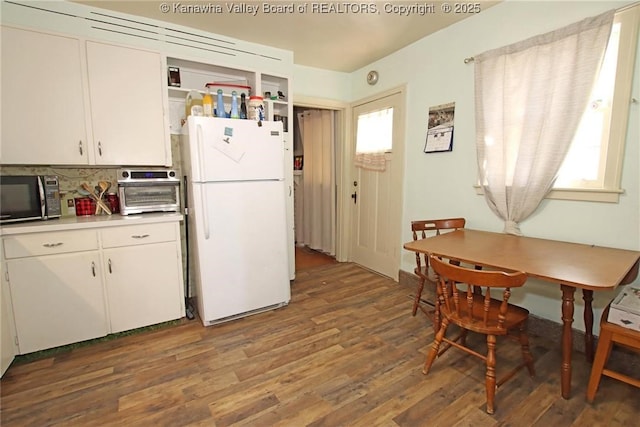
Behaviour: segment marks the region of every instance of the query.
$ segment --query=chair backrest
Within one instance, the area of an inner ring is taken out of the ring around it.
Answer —
[[[459,229],[464,228],[466,222],[465,218],[449,218],[445,219],[419,220],[411,221],[411,228],[414,241],[417,240],[426,238],[441,234],[442,231],[453,231]],[[420,270],[423,266],[426,267],[429,265],[428,255],[415,252],[417,269]]]
[[[511,293],[511,288],[520,287],[527,281],[527,275],[523,272],[510,272],[472,269],[459,266],[443,260],[434,255],[429,255],[431,266],[439,276],[438,295],[442,314],[456,323],[461,322],[469,324],[478,324],[485,328],[494,328],[503,329],[504,323],[508,309],[508,303]],[[501,288],[502,301],[499,305],[491,304],[491,288]]]

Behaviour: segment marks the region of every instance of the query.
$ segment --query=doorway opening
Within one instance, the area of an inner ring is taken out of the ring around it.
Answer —
[[[340,110],[328,107],[321,100],[305,105],[294,105],[293,135],[294,175],[294,222],[296,249],[296,270],[309,265],[319,265],[338,259],[338,196],[338,177],[340,173],[339,159],[343,142],[343,134],[342,130],[343,114]]]
[[[336,112],[332,110],[294,106],[294,217],[296,246],[310,249],[319,253],[335,257],[336,225],[336,191],[335,187],[336,165],[335,160],[336,148]]]

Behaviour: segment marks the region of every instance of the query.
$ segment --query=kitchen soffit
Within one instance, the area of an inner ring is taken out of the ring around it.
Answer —
[[[363,3],[355,2],[315,2],[299,1],[279,2],[165,1],[148,1],[74,0],[74,2],[117,12],[153,19],[252,42],[293,51],[295,64],[342,72],[352,72],[378,60],[416,41],[475,14],[475,10],[484,11],[500,1],[483,1],[472,3],[396,1]],[[290,8],[279,12],[265,13],[264,4]],[[364,8],[363,4],[374,5],[378,13],[355,12]],[[449,7],[461,7],[465,5],[467,13],[443,12]],[[405,14],[395,13],[401,11],[400,6],[408,7]],[[237,8],[230,12],[228,8]]]

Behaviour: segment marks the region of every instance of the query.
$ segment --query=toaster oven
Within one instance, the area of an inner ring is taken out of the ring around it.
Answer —
[[[120,169],[118,173],[118,190],[120,206],[120,214],[125,215],[155,212],[180,212],[180,180],[175,170],[165,169]]]

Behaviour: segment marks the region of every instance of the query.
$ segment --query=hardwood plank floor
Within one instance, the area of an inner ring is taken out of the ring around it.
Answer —
[[[296,272],[323,265],[337,263],[334,257],[312,249],[306,246],[295,246],[295,256]]]
[[[300,270],[292,287],[292,301],[287,307],[220,325],[205,328],[197,320],[95,344],[28,363],[13,363],[1,381],[1,426],[277,426],[493,426],[626,426],[635,424],[640,416],[640,390],[604,376],[594,404],[587,404],[584,397],[590,367],[580,353],[574,355],[572,399],[560,398],[560,345],[536,336],[530,337],[537,375],[533,380],[523,370],[501,387],[496,394],[496,414],[491,416],[485,413],[484,368],[481,361],[452,348],[437,361],[427,377],[420,372],[434,332],[424,316],[411,317],[412,290],[350,263],[333,263]],[[514,342],[498,342],[498,374],[519,360],[519,348]],[[484,338],[471,335],[470,341],[484,352]]]

